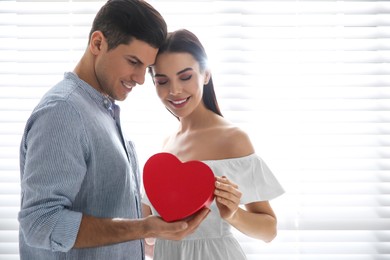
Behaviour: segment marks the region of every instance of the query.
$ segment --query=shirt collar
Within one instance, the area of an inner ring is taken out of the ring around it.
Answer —
[[[101,105],[111,113],[112,113],[113,105],[115,106],[115,101],[112,99],[102,94],[90,85],[78,77],[78,75],[72,72],[66,72],[64,76],[67,79],[71,79],[75,81],[79,87],[89,94],[92,99],[99,105]]]

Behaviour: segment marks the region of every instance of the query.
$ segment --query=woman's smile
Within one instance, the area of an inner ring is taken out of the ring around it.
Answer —
[[[191,97],[186,97],[188,98],[180,99],[172,100],[168,100],[174,107],[179,108],[183,107],[187,103],[190,98]]]

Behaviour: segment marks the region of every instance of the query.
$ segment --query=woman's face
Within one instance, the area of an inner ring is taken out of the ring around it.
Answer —
[[[155,64],[152,68],[152,74],[158,96],[166,107],[176,116],[180,118],[186,117],[194,111],[200,104],[203,105],[202,101],[203,89],[204,84],[208,82],[209,73],[201,70],[199,64],[190,53],[164,53],[157,56]]]

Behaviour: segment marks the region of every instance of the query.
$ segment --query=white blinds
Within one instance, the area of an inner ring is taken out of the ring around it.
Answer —
[[[219,101],[225,117],[248,131],[259,155],[266,160],[286,189],[286,194],[272,202],[279,219],[279,235],[272,243],[266,244],[237,234],[249,259],[309,260],[390,260],[390,28],[390,1],[171,1],[149,1],[164,15],[171,30],[183,27],[194,31],[201,39],[208,51]],[[64,71],[72,70],[84,50],[91,21],[104,1],[0,1],[0,259],[18,259],[17,215],[19,204],[18,148],[25,121],[42,94],[62,77]],[[125,131],[137,144],[141,163],[158,150],[162,139],[178,123],[160,106],[149,78],[144,86],[138,87],[121,106]]]

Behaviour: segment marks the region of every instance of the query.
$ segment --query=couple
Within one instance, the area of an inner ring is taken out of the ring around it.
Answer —
[[[73,72],[66,73],[63,80],[46,93],[27,121],[20,149],[21,191],[21,209],[19,213],[20,231],[19,238],[21,259],[43,260],[48,259],[76,259],[89,260],[144,259],[146,251],[154,254],[154,259],[191,259],[237,260],[246,258],[238,243],[232,236],[230,231],[231,225],[246,235],[268,242],[276,236],[276,217],[268,201],[283,193],[283,189],[262,160],[256,155],[247,135],[224,119],[218,107],[205,51],[196,36],[186,30],[180,30],[167,34],[166,22],[153,7],[141,0],[110,0],[100,10],[94,20],[89,36],[88,47]],[[209,209],[204,209],[188,220],[167,223],[157,216],[146,198],[141,198],[140,175],[133,143],[126,140],[121,130],[119,106],[114,102],[124,100],[136,84],[143,84],[148,68],[155,85],[157,94],[165,106],[179,121],[179,129],[165,141],[162,151],[174,154],[182,161],[201,160],[210,166],[216,176],[215,200]]]

